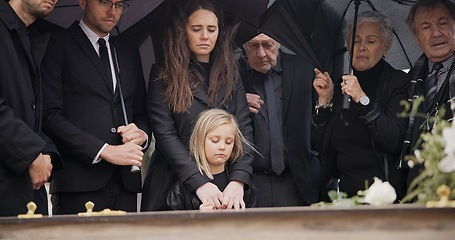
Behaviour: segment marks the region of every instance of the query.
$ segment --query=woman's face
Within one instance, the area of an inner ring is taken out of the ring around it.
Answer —
[[[382,37],[381,32],[382,29],[379,24],[371,22],[365,22],[358,25],[355,40],[353,59],[353,63],[352,64],[355,69],[359,71],[364,71],[370,69],[374,66],[380,61],[381,57],[387,53],[388,47],[385,43],[385,41]]]
[[[188,37],[188,43],[190,50],[194,55],[199,62],[209,62],[210,58],[210,53],[214,48],[218,37],[219,31],[218,24],[218,20],[216,16],[213,12],[203,9],[199,9],[190,15],[186,28],[186,32]]]

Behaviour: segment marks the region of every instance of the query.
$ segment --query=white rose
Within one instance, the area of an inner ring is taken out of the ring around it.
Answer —
[[[374,182],[366,191],[366,193],[364,201],[365,202],[371,205],[378,206],[382,205],[391,204],[394,202],[397,197],[395,190],[390,184],[389,182],[382,182],[382,180],[376,177],[374,177]]]
[[[441,172],[447,173],[451,173],[451,172],[455,171],[455,154],[449,154],[441,160],[438,164],[438,168],[439,168]]]

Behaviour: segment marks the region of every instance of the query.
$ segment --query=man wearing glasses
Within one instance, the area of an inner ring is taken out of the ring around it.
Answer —
[[[131,166],[141,166],[143,151],[148,139],[148,125],[145,112],[145,85],[140,57],[137,49],[110,34],[128,5],[122,1],[92,0],[77,0],[83,12],[83,18],[62,32],[52,35],[44,60],[43,78],[44,104],[44,130],[53,140],[61,154],[64,164],[64,170],[56,176],[51,185],[53,214],[73,214],[85,211],[84,204],[88,201],[95,202],[94,212],[107,208],[132,212],[137,212],[137,193],[141,191],[141,173],[131,171]]]

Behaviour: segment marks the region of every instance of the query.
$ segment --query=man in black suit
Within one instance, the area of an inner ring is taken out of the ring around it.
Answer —
[[[244,46],[248,63],[252,69],[242,73],[253,124],[254,134],[254,142],[262,156],[256,153],[253,164],[253,182],[258,189],[257,207],[273,207],[308,205],[319,201],[317,186],[319,174],[319,163],[315,152],[311,150],[310,141],[311,118],[313,105],[312,94],[313,90],[311,81],[313,74],[311,66],[296,56],[283,53],[279,49],[279,43],[265,34],[260,34],[246,43]],[[267,94],[267,78],[273,83],[271,93]],[[270,117],[275,110],[278,124],[274,125]],[[278,145],[278,154],[274,153],[274,144]],[[276,144],[273,139],[284,139]],[[274,129],[280,129],[276,134]]]
[[[42,185],[49,179],[52,169],[57,170],[57,164],[60,159],[56,149],[46,139],[41,130],[42,111],[41,92],[41,81],[39,67],[47,45],[48,35],[36,35],[30,26],[37,18],[47,16],[54,7],[56,0],[51,1],[13,0],[9,1],[0,1],[0,119],[0,216],[14,216],[18,214],[27,212],[26,204],[33,200],[37,205],[36,213],[47,214],[47,195],[45,189]]]
[[[143,144],[148,142],[148,123],[145,111],[145,84],[138,50],[110,34],[127,5],[122,1],[88,0],[77,0],[84,14],[82,19],[63,31],[52,35],[49,48],[44,59],[43,80],[45,124],[44,129],[56,144],[64,162],[64,170],[54,180],[51,185],[53,209],[55,214],[70,214],[85,211],[84,204],[88,201],[95,202],[95,212],[107,208],[132,212],[137,211],[137,193],[141,191],[141,174],[131,172],[131,165],[140,166],[143,155]]]

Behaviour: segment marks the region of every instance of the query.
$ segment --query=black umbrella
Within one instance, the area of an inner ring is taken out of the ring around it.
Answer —
[[[304,57],[313,65],[329,72],[335,77],[348,72],[348,55],[344,40],[343,31],[345,21],[352,19],[354,15],[354,0],[278,0],[268,9],[261,24],[261,31],[271,36],[294,52]],[[376,9],[390,18],[396,34],[391,48],[387,56],[387,61],[397,69],[409,69],[422,52],[415,42],[412,32],[404,23],[410,8],[415,1],[411,0],[360,0],[359,12]]]
[[[173,6],[180,4],[187,0],[124,0],[129,5],[128,9],[122,16],[119,22],[112,33],[115,35],[120,35],[134,43],[139,47],[143,63],[144,75],[148,76],[151,65],[156,62],[160,62],[164,55],[162,45],[164,38],[164,29]],[[259,28],[261,16],[266,10],[270,0],[216,0],[221,5],[229,22],[240,22],[240,26],[236,41],[240,44],[248,40],[257,34]],[[40,21],[40,28],[44,31],[49,31],[55,29],[55,25],[65,28],[70,26],[73,22],[82,18],[82,12],[76,0],[59,0],[55,8],[48,17],[45,18],[46,21]]]
[[[371,10],[380,12],[387,16],[391,20],[394,31],[394,37],[392,46],[386,57],[387,61],[393,66],[398,69],[409,69],[419,56],[421,53],[419,46],[415,42],[412,31],[405,25],[405,20],[411,7],[415,1],[411,0],[359,0],[359,13]],[[355,0],[320,0],[320,7],[321,11],[329,10],[337,13],[338,23],[334,24],[340,28],[344,28],[344,21],[352,21],[355,9]]]
[[[275,39],[290,50],[306,59],[311,65],[336,76],[342,73],[343,69],[343,56],[336,51],[344,48],[344,42],[340,33],[340,28],[335,26],[339,21],[338,13],[329,8],[322,9],[320,5],[320,0],[277,0],[267,11],[263,17],[260,30]]]

